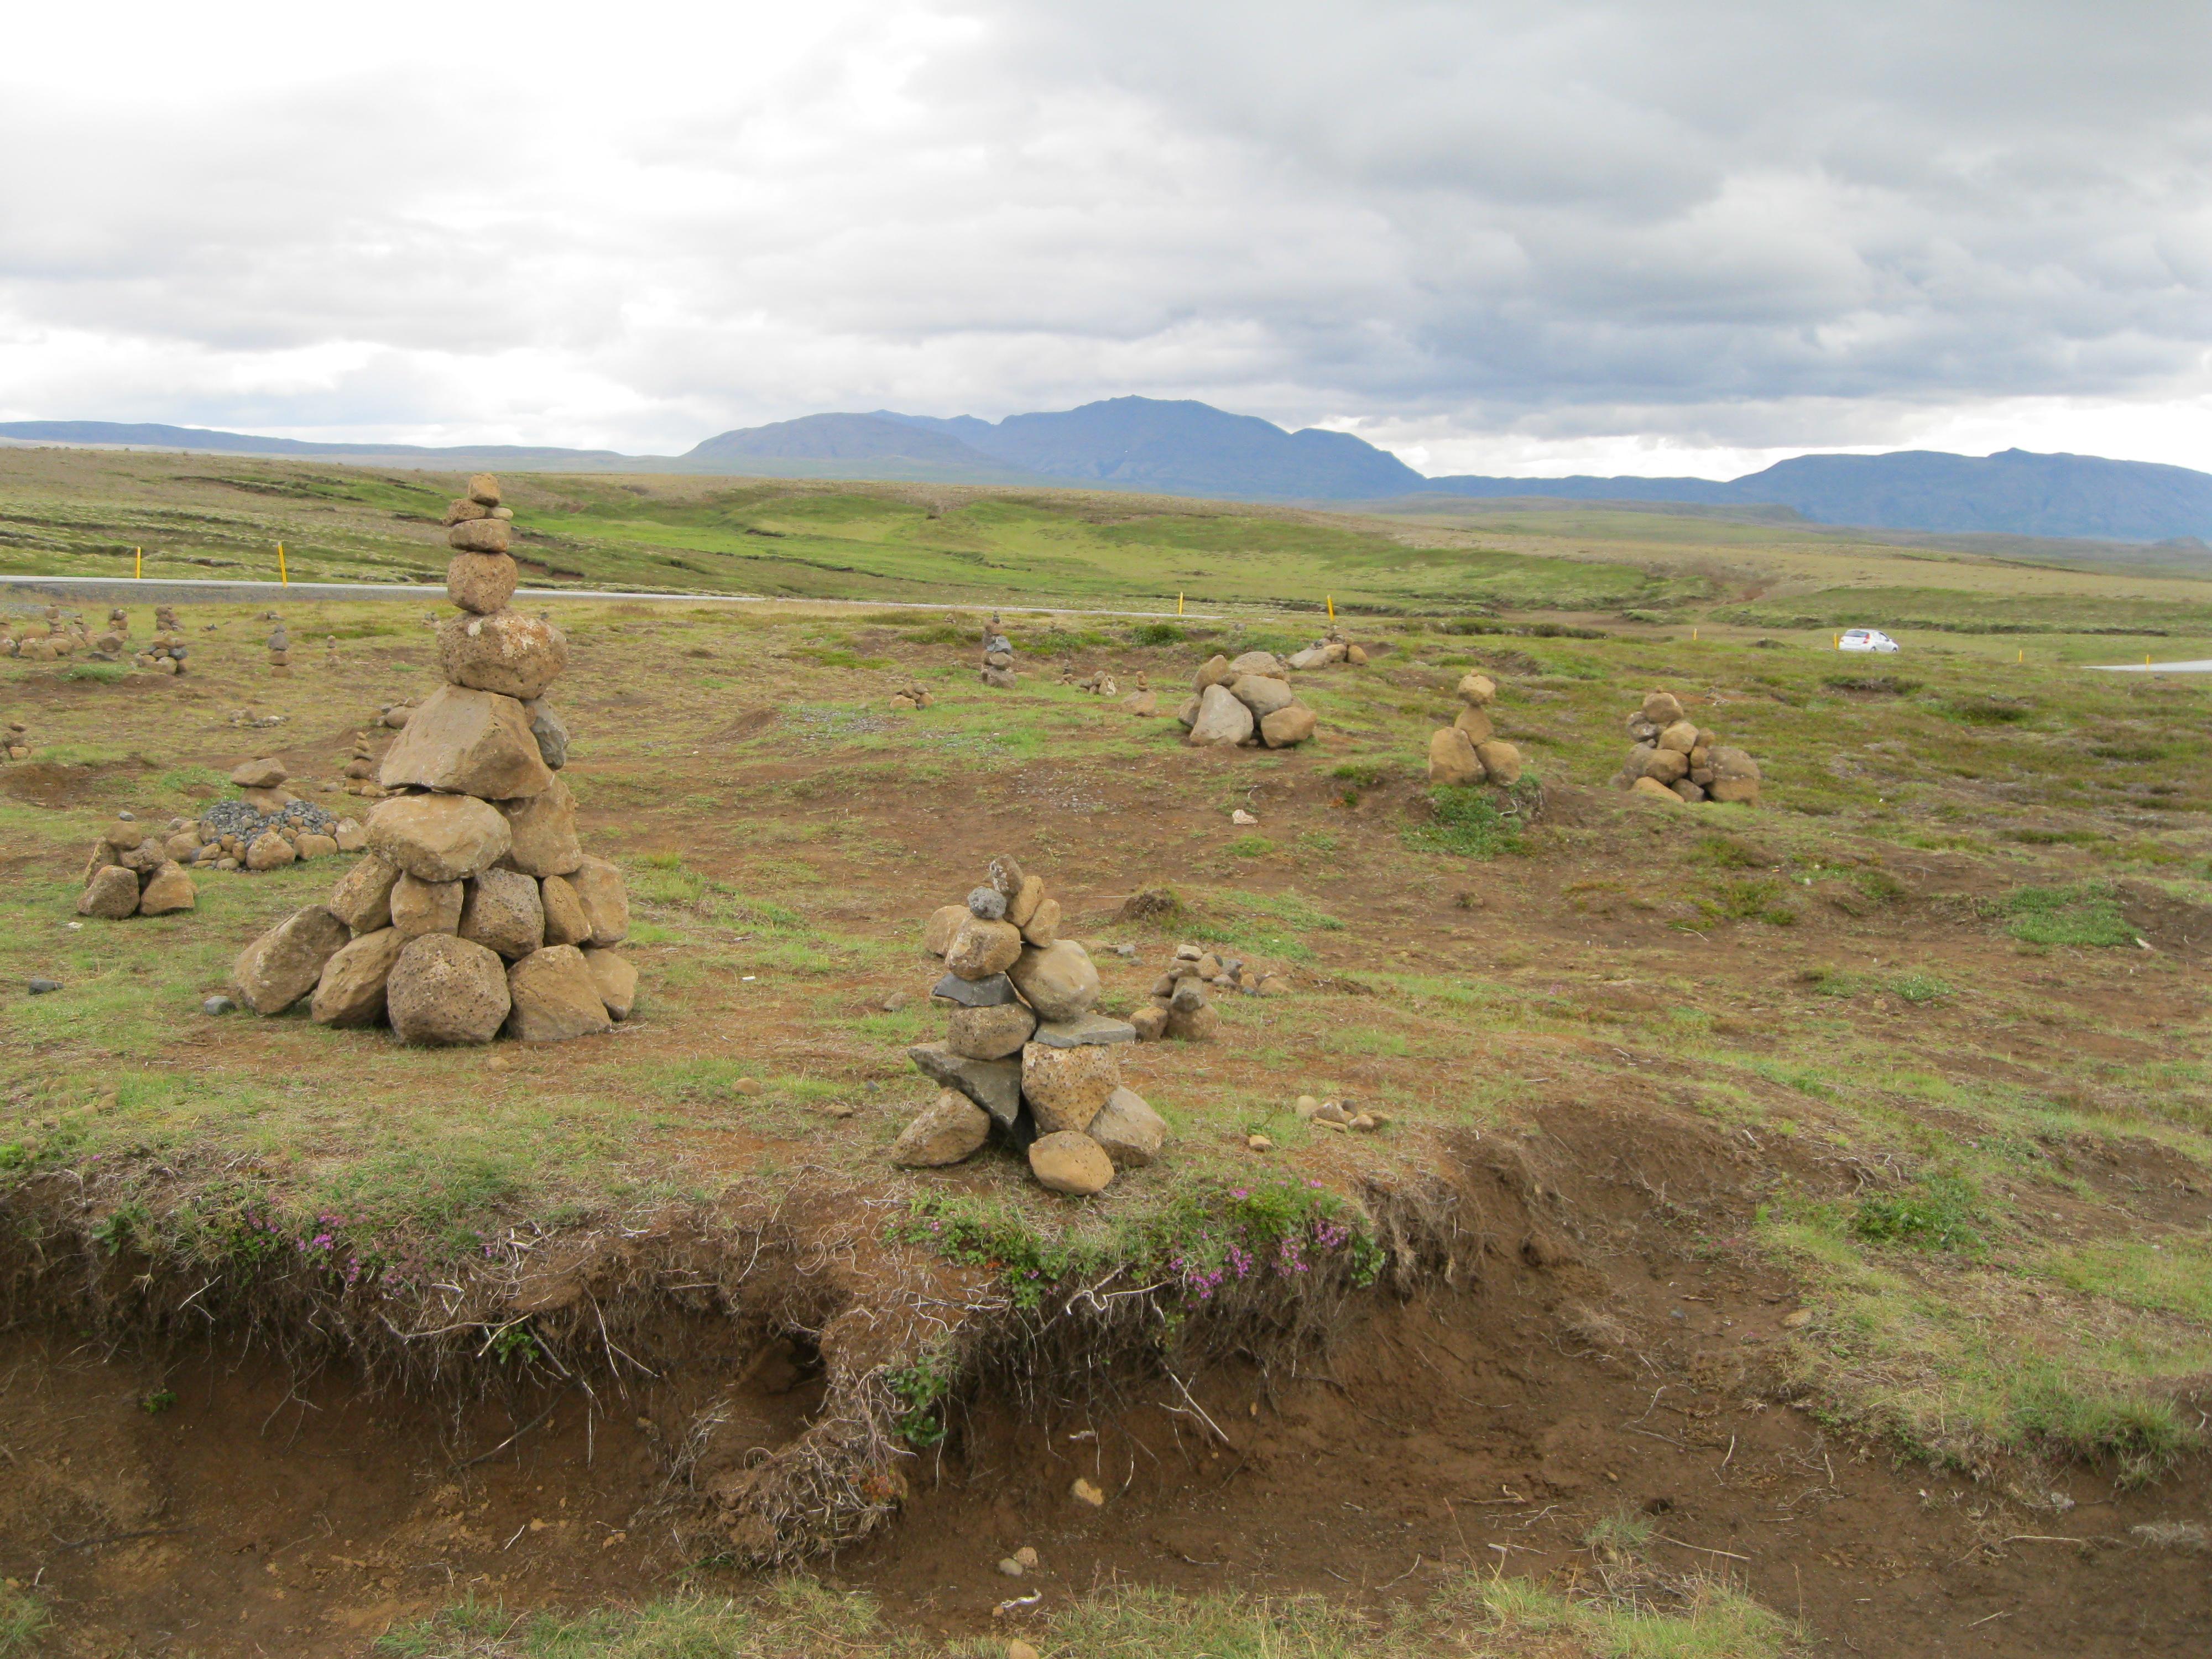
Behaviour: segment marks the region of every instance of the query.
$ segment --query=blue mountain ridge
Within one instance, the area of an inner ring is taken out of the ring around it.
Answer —
[[[1923,451],[1798,457],[1735,480],[1646,477],[1529,478],[1425,476],[1352,434],[1309,428],[1295,432],[1194,401],[1120,397],[1062,411],[1012,415],[997,422],[878,411],[823,414],[719,434],[676,458],[533,447],[319,443],[166,425],[77,422],[0,422],[0,441],[115,445],[236,453],[382,460],[399,465],[911,480],[954,483],[1070,485],[1218,499],[1387,505],[1413,498],[1570,500],[1788,507],[1811,522],[1897,530],[2148,542],[2212,538],[2212,475],[2178,466],[2012,449],[1983,458]]]

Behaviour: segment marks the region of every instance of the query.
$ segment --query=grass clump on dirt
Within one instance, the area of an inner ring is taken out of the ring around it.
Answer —
[[[2116,895],[2106,884],[2088,883],[2059,887],[2023,886],[1996,902],[1994,908],[2013,937],[2028,944],[2051,946],[2116,947],[2137,944],[2139,935],[2119,910]]]
[[[1548,1659],[1779,1659],[1796,1647],[1789,1623],[1719,1580],[1644,1574],[1632,1591],[1609,1595],[1600,1583],[1563,1591],[1523,1581],[1461,1574],[1424,1602],[1387,1619],[1367,1618],[1313,1596],[1195,1595],[1128,1586],[1082,1595],[1011,1631],[1050,1659],[1140,1652],[1157,1659],[1389,1659],[1413,1650],[1451,1659],[1498,1659],[1540,1652]],[[696,1595],[570,1617],[553,1613],[512,1613],[495,1602],[466,1601],[385,1635],[375,1650],[389,1659],[812,1659],[834,1652],[851,1659],[1001,1659],[1007,1636],[939,1643],[889,1628],[867,1595],[834,1592],[805,1579],[790,1579],[747,1600]]]
[[[1430,822],[1407,826],[1403,835],[1409,848],[1486,860],[1522,850],[1523,824],[1512,811],[1502,808],[1491,791],[1477,786],[1446,786],[1431,789],[1428,799],[1433,817]]]
[[[9,1585],[0,1585],[0,1659],[26,1659],[39,1650],[40,1638],[50,1628],[51,1620],[44,1605],[32,1595]]]
[[[1984,1240],[1976,1224],[1983,1218],[1982,1194],[1970,1179],[1955,1172],[1930,1172],[1907,1187],[1892,1192],[1871,1194],[1862,1199],[1850,1224],[1853,1236],[1873,1243],[1902,1243],[1922,1249],[1977,1254],[1984,1249]]]

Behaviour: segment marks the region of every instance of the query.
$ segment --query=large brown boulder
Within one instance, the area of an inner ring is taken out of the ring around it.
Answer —
[[[448,529],[448,546],[457,551],[483,555],[503,555],[508,552],[510,545],[510,531],[507,521],[487,516],[459,521]]]
[[[1117,1087],[1087,1127],[1086,1133],[1102,1146],[1118,1170],[1147,1166],[1157,1158],[1168,1136],[1168,1127],[1164,1119],[1140,1097],[1127,1087]]]
[[[513,1006],[505,1027],[508,1036],[525,1042],[562,1041],[611,1030],[613,1024],[584,953],[575,946],[550,946],[520,958],[506,975]]]
[[[1487,775],[1467,732],[1456,726],[1437,729],[1432,733],[1428,750],[1427,779],[1431,785],[1450,787],[1466,786],[1481,782]]]
[[[458,933],[465,896],[462,881],[426,882],[404,872],[395,884],[390,897],[389,912],[392,927],[404,940],[432,934]]]
[[[576,870],[566,876],[579,901],[591,928],[589,943],[603,948],[618,944],[627,935],[629,915],[624,879],[619,868],[607,860],[586,854]]]
[[[1231,693],[1246,706],[1255,718],[1262,719],[1278,710],[1290,707],[1296,700],[1296,695],[1285,680],[1264,675],[1247,674],[1241,676],[1228,686]]]
[[[1265,715],[1260,722],[1260,732],[1265,744],[1270,748],[1286,748],[1308,741],[1313,737],[1317,727],[1317,720],[1313,710],[1302,703],[1293,702]]]
[[[1189,730],[1188,743],[1200,746],[1234,746],[1248,741],[1254,734],[1256,723],[1250,709],[1223,685],[1218,684],[1207,685],[1201,693],[1199,711]]]
[[[627,1019],[634,1009],[639,977],[637,969],[625,958],[611,951],[587,947],[582,953],[607,1012],[617,1023]]]
[[[457,881],[478,873],[507,852],[513,838],[507,819],[489,802],[465,795],[434,794],[398,797],[382,801],[372,812],[367,828],[369,849],[403,872],[425,881]]]
[[[314,989],[329,960],[349,940],[346,925],[325,906],[307,906],[264,933],[241,952],[234,963],[232,979],[241,1002],[258,1014],[273,1015],[283,1012]]]
[[[544,917],[544,941],[547,945],[587,944],[592,937],[591,925],[573,885],[562,877],[545,877],[540,883],[541,899]]]
[[[933,911],[925,925],[925,948],[932,954],[941,957],[945,956],[962,926],[972,914],[965,904],[947,904]]]
[[[101,919],[118,920],[130,917],[137,912],[140,900],[140,883],[135,872],[118,865],[108,865],[95,872],[81,893],[76,907],[78,915]]]
[[[509,960],[522,958],[544,945],[544,914],[538,881],[530,876],[495,866],[465,884],[465,896],[458,917],[459,935],[489,947]]]
[[[449,562],[446,583],[450,601],[461,609],[477,615],[489,615],[504,609],[517,587],[519,573],[514,559],[503,554],[490,555],[471,552],[457,552]]]
[[[961,923],[945,954],[945,965],[951,973],[970,981],[980,981],[1007,970],[1022,953],[1023,943],[1020,930],[1006,922],[982,919],[971,914]]]
[[[493,800],[509,800],[538,793],[550,785],[554,774],[544,763],[520,702],[514,696],[447,684],[422,701],[386,754],[378,777],[386,790],[410,786]]]
[[[1496,684],[1489,676],[1471,670],[1462,677],[1456,688],[1457,694],[1467,705],[1478,708],[1488,705],[1496,696]]]
[[[289,775],[288,769],[281,761],[273,757],[264,757],[241,763],[233,769],[228,781],[242,789],[271,789],[286,783]]]
[[[392,1028],[406,1042],[434,1046],[476,1045],[492,1042],[508,1016],[511,1004],[505,962],[490,949],[451,934],[429,934],[406,942],[386,982],[386,1009]]]
[[[1474,745],[1490,782],[1508,787],[1519,780],[1522,769],[1522,757],[1516,746],[1502,739],[1492,738]]]
[[[140,915],[156,915],[196,909],[197,896],[193,883],[183,866],[173,860],[165,860],[146,881],[138,898],[138,910]]]
[[[1107,1152],[1087,1136],[1076,1131],[1060,1131],[1044,1134],[1030,1146],[1028,1156],[1033,1175],[1048,1190],[1085,1197],[1103,1190],[1114,1179],[1115,1167]]]
[[[1686,756],[1698,747],[1698,728],[1690,721],[1682,719],[1667,726],[1658,734],[1655,741],[1657,747],[1678,751]]]
[[[328,903],[331,908],[357,933],[369,933],[391,926],[391,895],[401,872],[397,866],[378,854],[367,854],[336,885]]]
[[[958,1055],[978,1060],[1000,1060],[1018,1053],[1036,1028],[1036,1018],[1029,1008],[1017,1002],[1001,1005],[953,1009],[948,1024],[947,1045]]]
[[[960,1092],[945,1090],[907,1127],[893,1146],[890,1161],[902,1167],[921,1168],[943,1167],[959,1163],[981,1148],[988,1139],[992,1117]]]
[[[1022,1092],[1041,1133],[1085,1128],[1120,1085],[1118,1054],[1114,1046],[1092,1044],[1063,1048],[1030,1042],[1022,1049]]]
[[[1465,732],[1472,744],[1479,744],[1490,739],[1495,735],[1492,721],[1486,706],[1471,704],[1461,708],[1454,721],[1455,726]]]
[[[1045,897],[1039,902],[1024,922],[1018,923],[1025,944],[1041,950],[1053,947],[1058,941],[1057,931],[1062,915],[1060,904],[1057,899]]]
[[[493,692],[527,702],[541,696],[567,665],[568,648],[564,635],[552,623],[507,608],[488,615],[466,615],[452,617],[437,629],[441,665],[449,684]]]
[[[272,828],[257,835],[247,847],[243,862],[247,870],[258,872],[283,867],[296,861],[299,854],[293,843]]]
[[[408,940],[394,928],[386,927],[359,935],[335,953],[325,966],[310,1005],[311,1017],[316,1024],[335,1027],[368,1026],[384,1016],[387,978]]]
[[[467,484],[467,500],[489,509],[500,507],[502,498],[501,489],[495,475],[481,473],[470,476]]]
[[[1097,969],[1082,945],[1073,940],[1060,940],[1048,947],[1024,949],[1006,971],[1015,988],[1042,1020],[1069,1021],[1091,1010],[1102,993]]]
[[[506,859],[514,868],[533,878],[568,875],[581,865],[583,854],[576,830],[576,806],[567,784],[556,775],[544,790],[535,795],[495,804],[510,825],[511,844]]]

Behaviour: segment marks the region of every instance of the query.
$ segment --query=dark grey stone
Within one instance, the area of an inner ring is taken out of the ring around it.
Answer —
[[[542,760],[550,769],[557,771],[564,767],[570,739],[569,732],[550,704],[543,698],[524,703],[525,712],[530,716],[532,733],[537,743]]]
[[[1029,1040],[1046,1046],[1060,1048],[1133,1042],[1137,1037],[1133,1025],[1127,1022],[1097,1013],[1087,1012],[1068,1020],[1040,1022]]]
[[[229,996],[217,994],[208,997],[201,1005],[203,1013],[211,1017],[217,1017],[234,1012],[239,1005]]]
[[[977,886],[967,896],[966,903],[970,914],[981,920],[994,921],[1004,920],[1006,909],[1006,896],[992,886]]]
[[[945,1088],[957,1091],[985,1109],[1002,1127],[1012,1128],[1022,1106],[1020,1090],[1021,1066],[1018,1060],[980,1060],[955,1054],[942,1042],[912,1046],[908,1051],[909,1059],[927,1076]]]
[[[1018,1000],[1011,981],[1004,973],[971,982],[949,972],[933,988],[932,997],[973,1007],[1002,1006]]]
[[[28,980],[27,988],[29,994],[35,996],[45,994],[60,990],[63,987],[60,981],[43,977],[33,977]]]

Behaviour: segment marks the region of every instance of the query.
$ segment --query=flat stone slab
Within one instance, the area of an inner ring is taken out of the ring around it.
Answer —
[[[1049,1047],[1060,1048],[1133,1042],[1136,1039],[1135,1027],[1128,1022],[1098,1014],[1087,1012],[1068,1020],[1041,1022],[1028,1040]]]
[[[931,996],[972,1007],[1002,1006],[1017,1000],[1012,981],[1003,973],[971,981],[947,972],[933,988]]]
[[[987,1112],[1002,1127],[1012,1130],[1022,1109],[1021,1065],[1018,1060],[981,1060],[954,1054],[945,1043],[941,1042],[911,1046],[907,1054],[918,1069],[944,1088],[962,1093]]]

